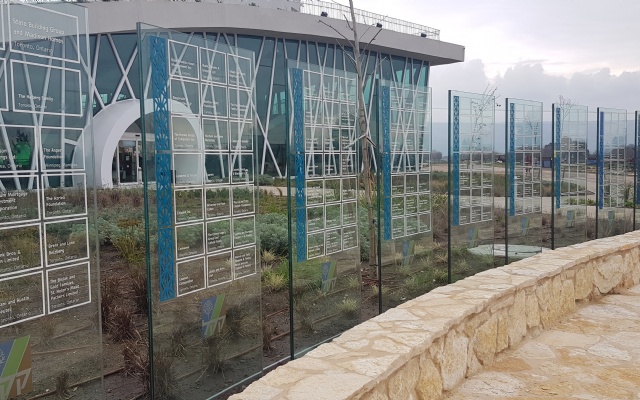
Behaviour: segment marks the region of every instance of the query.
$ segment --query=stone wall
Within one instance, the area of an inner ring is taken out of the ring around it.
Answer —
[[[515,345],[525,337],[534,336],[574,310],[577,302],[585,302],[621,288],[640,283],[640,231],[623,235],[592,241],[548,252],[498,268],[483,272],[450,285],[438,288],[427,294],[403,304],[349,330],[331,342],[320,346],[303,357],[278,368],[252,384],[243,393],[232,396],[232,400],[277,399],[303,400],[344,399],[381,400],[388,399],[437,399],[464,379],[492,362],[499,353]]]

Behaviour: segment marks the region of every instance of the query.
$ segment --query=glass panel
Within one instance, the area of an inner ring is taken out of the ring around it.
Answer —
[[[379,113],[377,146],[381,151],[378,164],[381,168],[377,198],[382,200],[378,210],[381,271],[378,283],[371,288],[375,300],[381,296],[383,309],[388,309],[425,293],[436,287],[448,283],[446,249],[433,247],[433,212],[446,213],[446,202],[438,202],[439,211],[434,209],[431,187],[432,176],[431,159],[431,94],[429,89],[381,80],[379,90]]]
[[[627,209],[627,204],[631,205],[632,180],[626,176],[627,117],[626,110],[598,108],[597,139],[598,137],[597,149],[598,163],[597,168],[596,217],[597,237],[601,238],[625,233],[632,230],[633,225],[632,208]]]
[[[2,20],[0,47],[0,185],[0,361],[2,368],[2,398],[22,398],[43,397],[53,393],[81,398],[104,397],[101,327],[99,300],[100,288],[97,264],[95,192],[89,187],[93,174],[92,108],[83,104],[83,99],[90,99],[88,74],[84,66],[89,63],[89,44],[86,9],[70,4],[9,4],[2,2],[0,9]]]
[[[494,248],[496,256],[505,256],[505,263],[534,255],[541,252],[550,220],[549,209],[544,213],[544,205],[551,204],[548,198],[543,204],[542,189],[542,147],[543,105],[539,102],[506,98],[505,102],[506,106],[506,177],[505,210],[496,209],[496,219],[501,219],[501,213],[506,212],[505,246],[502,250],[497,243]],[[496,200],[496,206],[500,205]]]
[[[449,91],[449,155],[448,160],[450,189],[449,194],[450,209],[449,218],[449,239],[450,279],[454,281],[490,268],[494,266],[494,198],[494,177],[493,156],[494,152],[495,98],[489,94],[477,94]]]
[[[293,122],[290,127],[289,140],[290,165],[289,170],[290,247],[290,262],[293,308],[292,332],[294,353],[298,354],[333,337],[358,323],[361,309],[361,281],[360,272],[361,240],[359,236],[357,171],[354,166],[359,165],[358,158],[355,114],[356,99],[352,92],[357,77],[353,74],[313,65],[289,63],[289,111]]]
[[[147,213],[150,229],[147,239],[149,248],[158,247],[147,257],[151,286],[151,353],[153,357],[153,398],[205,399],[216,395],[262,372],[262,359],[259,243],[256,226],[256,215],[259,205],[256,178],[255,131],[254,54],[249,51],[210,42],[203,38],[140,25],[139,34],[143,77],[150,76],[154,84],[143,113],[153,113],[153,120],[145,119],[144,131],[151,142],[145,143],[146,160],[155,159],[155,175],[145,174],[145,192],[149,199]]]
[[[640,181],[639,177],[640,171],[640,126],[640,111],[635,111],[634,136],[635,149],[634,170],[635,170],[634,177],[634,189],[635,187],[634,196],[635,199],[634,204],[634,224],[633,229],[635,230],[639,228],[640,224],[638,224],[637,219],[640,218],[640,212],[637,212],[638,207],[640,204]]]
[[[595,181],[589,189],[587,178],[587,165],[588,111],[587,107],[568,103],[552,104],[552,141],[554,152],[553,172],[552,177],[553,182],[552,223],[552,248],[558,248],[587,241],[588,224],[593,224],[591,238],[595,238],[595,220],[589,222],[587,217],[589,201],[595,205],[595,196],[588,197],[588,193],[596,193]]]

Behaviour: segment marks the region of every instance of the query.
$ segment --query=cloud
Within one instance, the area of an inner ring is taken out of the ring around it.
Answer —
[[[551,118],[551,105],[558,100],[559,95],[569,98],[578,104],[588,106],[590,120],[595,121],[597,107],[627,109],[627,120],[632,121],[635,110],[640,110],[640,102],[637,94],[640,93],[640,70],[614,75],[607,67],[594,72],[585,72],[575,73],[569,77],[559,76],[547,73],[542,63],[521,63],[508,68],[503,75],[498,75],[491,79],[486,76],[484,63],[479,59],[462,63],[435,67],[431,69],[430,82],[432,89],[433,113],[433,148],[443,151],[447,150],[448,90],[452,89],[467,92],[482,93],[489,83],[497,87],[497,103],[502,105],[496,113],[496,149],[501,149],[503,145],[502,133],[504,128],[504,103],[506,98],[524,99],[543,102],[545,124],[544,139],[545,144],[550,140],[550,129],[547,125]],[[590,148],[595,149],[595,122],[591,122],[589,129]],[[628,133],[632,136],[633,124],[629,123]]]
[[[497,86],[498,103],[502,103],[507,97],[540,101],[544,103],[545,110],[550,109],[552,102],[557,101],[559,94],[567,97],[595,112],[597,107],[618,108],[628,110],[630,114],[640,108],[637,94],[640,93],[640,70],[614,75],[607,67],[592,73],[586,72],[575,73],[568,78],[547,73],[542,63],[519,63],[507,69],[505,73],[490,79],[486,76],[484,64],[480,59],[462,63],[431,68],[430,85],[433,91],[433,105],[435,109],[447,107],[447,93],[448,89],[481,93],[489,82]],[[439,114],[434,109],[434,121]]]

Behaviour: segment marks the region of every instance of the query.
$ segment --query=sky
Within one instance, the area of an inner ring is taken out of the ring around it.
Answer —
[[[640,108],[640,0],[392,0],[354,0],[354,7],[440,29],[440,40],[465,46],[465,61],[461,63],[432,67],[430,81],[433,93],[434,122],[446,121],[447,89],[481,92],[490,84],[497,87],[498,104],[507,97],[541,101],[550,116],[551,103],[562,95],[590,108],[595,118],[596,107],[620,108],[628,110],[630,120],[634,111]],[[338,3],[347,4],[347,0]]]

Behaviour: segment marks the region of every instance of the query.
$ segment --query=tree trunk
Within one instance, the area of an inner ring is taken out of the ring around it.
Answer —
[[[377,236],[373,200],[373,175],[371,169],[371,165],[370,142],[364,138],[369,138],[368,125],[365,106],[364,95],[364,82],[362,70],[362,60],[360,52],[360,43],[357,31],[357,25],[353,3],[353,0],[349,0],[352,24],[352,28],[354,35],[354,57],[357,76],[358,116],[360,131],[357,136],[361,138],[362,148],[363,174],[366,200],[367,204],[369,237],[369,274],[370,278],[376,277],[378,272],[377,263]]]

